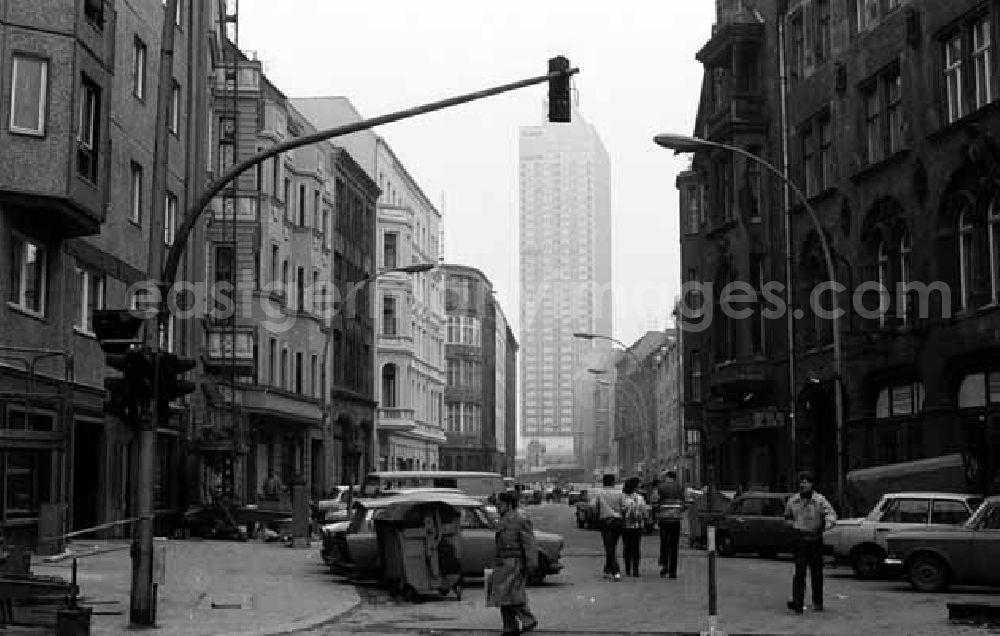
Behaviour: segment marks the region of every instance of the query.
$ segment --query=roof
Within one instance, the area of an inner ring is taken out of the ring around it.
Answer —
[[[457,506],[476,506],[481,505],[480,501],[460,491],[453,489],[415,489],[412,491],[386,497],[367,499],[359,499],[355,501],[355,507],[361,506],[371,509],[385,508],[395,503],[442,502]]]
[[[885,496],[890,497],[914,497],[934,499],[939,498],[970,498],[982,496],[975,493],[960,493],[950,492],[928,491],[906,491],[902,492],[896,492],[886,493]]]

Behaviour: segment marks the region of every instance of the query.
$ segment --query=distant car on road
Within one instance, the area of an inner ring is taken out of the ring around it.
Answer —
[[[1000,496],[993,496],[986,499],[962,526],[940,526],[917,530],[903,530],[890,533],[887,538],[888,554],[885,563],[889,566],[901,566],[915,589],[927,592],[942,591],[952,584],[1000,586],[1000,522]]]
[[[785,522],[784,513],[786,503],[792,493],[750,492],[736,497],[725,514],[718,520],[717,535],[717,550],[720,555],[730,555],[740,552],[756,552],[763,557],[772,558],[781,552],[793,552],[795,535],[791,527]]]
[[[939,526],[961,525],[970,517],[982,501],[981,497],[966,494],[931,492],[902,492],[885,494],[866,517],[838,520],[835,526],[824,534],[824,542],[831,547],[835,557],[849,561],[858,577],[865,579],[877,578],[885,573],[886,539],[890,532],[902,530],[933,528]]]

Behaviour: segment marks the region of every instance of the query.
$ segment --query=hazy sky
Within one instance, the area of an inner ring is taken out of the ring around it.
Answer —
[[[503,0],[368,0],[359,3],[330,0],[240,0],[239,45],[257,52],[271,81],[289,97],[344,95],[366,118],[545,73],[548,58],[562,54],[582,70],[574,79],[583,116],[596,126],[611,157],[615,304],[615,337],[630,343],[650,327],[662,328],[680,284],[675,176],[687,161],[653,145],[653,134],[668,131],[691,134],[703,70],[693,57],[709,38],[715,3],[711,0],[627,0],[616,4],[586,0]],[[541,123],[546,89],[544,84],[378,128],[428,196],[444,213],[446,261],[478,267],[492,280],[508,318],[517,324],[517,127]]]

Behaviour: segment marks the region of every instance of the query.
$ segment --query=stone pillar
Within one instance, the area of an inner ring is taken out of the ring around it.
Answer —
[[[292,548],[310,548],[310,528],[309,501],[306,481],[301,474],[297,474],[294,478],[291,485],[293,509],[292,534]]]

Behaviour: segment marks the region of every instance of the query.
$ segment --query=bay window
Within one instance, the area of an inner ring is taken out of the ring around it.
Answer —
[[[45,117],[47,101],[47,77],[48,63],[45,59],[15,54],[12,58],[12,68],[9,127],[12,132],[36,135],[45,135]]]
[[[20,309],[40,316],[45,314],[45,305],[47,274],[47,253],[42,245],[16,233],[11,233],[11,264],[10,277],[11,303]]]

